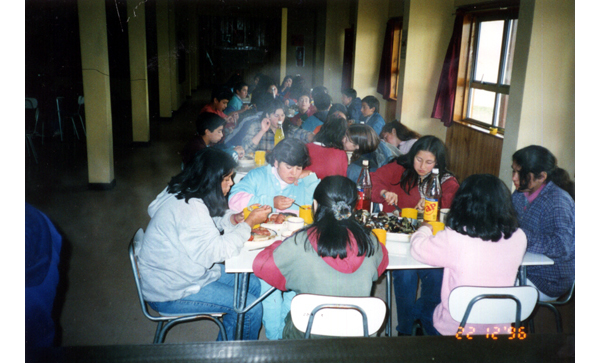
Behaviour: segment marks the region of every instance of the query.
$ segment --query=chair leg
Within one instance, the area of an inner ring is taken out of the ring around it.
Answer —
[[[30,149],[36,163],[36,164],[38,163],[37,154],[35,150],[35,148],[33,144],[32,137],[28,135],[26,135],[26,145],[29,155],[29,149]]]
[[[61,118],[59,113],[58,119],[59,125],[59,130],[61,142],[63,141],[63,134],[62,127],[62,123]]]
[[[81,116],[82,115],[78,115],[80,119],[82,125],[83,133],[84,131],[84,136],[87,136],[86,129],[85,130],[85,125]]]
[[[70,117],[72,122],[74,132],[78,140],[80,139],[79,136],[75,122],[73,117]]]
[[[155,344],[159,343],[159,337],[162,333],[163,321],[159,321],[157,327],[155,334],[154,341],[153,339],[153,344]]]
[[[549,309],[554,313],[557,327],[557,331],[558,333],[562,333],[563,332],[562,325],[562,321],[560,313],[554,305],[549,303],[542,302],[538,302],[538,305],[541,306],[547,307]]]

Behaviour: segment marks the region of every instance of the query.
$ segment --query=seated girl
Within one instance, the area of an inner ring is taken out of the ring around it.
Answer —
[[[442,190],[442,199],[439,208],[449,208],[455,193],[459,186],[458,181],[446,168],[446,149],[444,143],[435,136],[423,136],[415,143],[408,154],[400,156],[395,161],[383,166],[371,174],[373,186],[371,197],[374,203],[383,203],[383,212],[391,212],[395,210],[393,204],[401,208],[412,208],[423,209],[425,192],[426,187],[431,177],[431,172],[434,167],[438,169]],[[443,273],[441,269],[418,269],[416,270],[396,270],[392,272],[396,301],[398,320],[398,332],[402,335],[412,334],[414,320],[420,319],[426,332],[433,331],[433,327],[429,321],[423,321],[423,316],[430,316],[440,301],[440,292]],[[419,279],[421,280],[421,297],[415,301]]]
[[[547,266],[532,266],[527,268],[527,284],[534,286],[540,291],[540,300],[545,301],[555,300],[567,292],[575,281],[575,229],[574,184],[565,170],[558,167],[555,156],[546,148],[532,145],[519,150],[513,154],[513,182],[517,190],[512,194],[512,200],[516,210],[520,226],[526,234],[528,243],[527,248],[528,252],[543,254],[552,259],[555,264]]]
[[[292,291],[296,293],[309,293],[334,296],[370,296],[373,284],[385,270],[388,264],[388,254],[386,249],[369,230],[361,226],[352,216],[358,197],[355,183],[342,176],[330,176],[323,179],[315,190],[313,206],[315,223],[302,229],[282,242],[278,241],[259,253],[252,264],[255,275],[282,291]],[[288,306],[285,312],[285,325],[282,336],[285,339],[303,339],[303,334],[293,326]],[[265,309],[265,315],[272,313]]]
[[[312,162],[306,169],[315,172],[318,178],[322,179],[328,176],[337,175],[346,176],[347,170],[347,155],[344,150],[342,141],[346,135],[347,125],[346,117],[343,113],[339,112],[328,117],[321,130],[315,137],[315,141],[306,145]]]
[[[380,134],[381,139],[398,148],[401,154],[407,154],[412,146],[421,136],[398,121],[396,120],[391,122],[384,125]]]
[[[369,160],[369,170],[372,173],[393,160],[400,155],[398,149],[384,141],[381,141],[372,127],[364,124],[353,124],[348,127],[346,138],[344,142],[344,147],[345,151],[353,152],[347,170],[347,176],[356,183],[362,167],[362,160]]]
[[[449,311],[449,295],[454,288],[462,286],[498,287],[513,286],[527,246],[527,240],[524,232],[518,228],[517,216],[512,204],[509,190],[501,180],[491,174],[476,174],[468,177],[461,185],[454,197],[446,222],[446,229],[432,236],[432,226],[426,222],[411,236],[411,254],[416,260],[430,265],[444,267],[443,280],[441,290],[441,303],[435,308],[432,317],[424,317],[428,320],[432,319],[435,330],[429,334],[455,335],[460,323],[452,318]],[[467,324],[464,328],[465,334],[486,334],[488,327],[492,331],[500,330],[500,334],[510,334],[510,324],[500,325]]]
[[[241,211],[246,207],[253,204],[268,205],[278,211],[290,211],[298,213],[298,206],[294,204],[304,205],[312,203],[314,189],[320,181],[314,173],[303,169],[310,164],[308,151],[304,143],[296,139],[285,138],[276,145],[266,158],[268,165],[251,170],[243,179],[232,188],[229,203],[231,209]]]
[[[233,309],[234,275],[225,273],[224,265],[219,263],[238,254],[251,235],[251,226],[265,221],[272,208],[267,206],[253,210],[245,221],[243,215],[227,209],[227,195],[233,183],[232,179],[236,164],[231,156],[215,148],[205,148],[197,153],[181,173],[171,179],[168,185],[149,206],[148,211],[151,218],[145,233],[141,248],[137,251],[140,277],[142,281],[142,293],[144,298],[154,310],[162,314],[205,312],[225,313],[223,321],[228,340],[234,338],[238,315]],[[261,324],[262,310],[260,306],[247,312],[244,327],[244,339],[257,340]],[[248,303],[252,302],[260,295],[259,279],[250,276]]]

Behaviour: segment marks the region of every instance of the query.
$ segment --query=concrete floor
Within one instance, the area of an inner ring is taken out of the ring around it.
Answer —
[[[26,201],[49,216],[63,236],[63,281],[59,291],[56,308],[60,323],[60,345],[67,346],[130,344],[148,344],[152,342],[156,324],[147,320],[141,313],[127,253],[127,246],[135,231],[141,227],[145,229],[149,220],[146,207],[166,185],[170,179],[180,171],[180,150],[195,131],[194,123],[196,115],[209,97],[207,92],[197,92],[169,119],[151,119],[151,143],[147,146],[130,146],[126,143],[115,143],[114,162],[116,185],[112,190],[102,191],[88,189],[86,146],[84,140],[75,140],[71,129],[65,130],[65,141],[61,142],[59,138],[46,138],[43,146],[40,139],[35,140],[39,161],[36,165],[32,158],[26,157]],[[167,336],[166,342],[174,343],[216,340],[217,330],[212,323],[204,321],[185,324],[174,327]],[[556,328],[551,313],[541,310],[536,316],[536,333],[554,332]],[[574,300],[561,309],[565,333],[575,333]],[[377,284],[375,296],[385,298],[385,278]],[[118,122],[127,122],[128,116],[120,120],[113,119],[113,126]],[[396,318],[393,306],[393,321],[395,326]],[[262,329],[260,340],[266,339]]]

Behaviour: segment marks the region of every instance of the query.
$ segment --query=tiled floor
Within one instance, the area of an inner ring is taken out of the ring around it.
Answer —
[[[114,161],[116,185],[114,189],[106,191],[89,190],[88,186],[85,142],[73,140],[72,131],[66,130],[63,143],[57,138],[46,138],[43,146],[40,139],[35,140],[40,162],[36,165],[31,158],[26,158],[26,201],[47,214],[61,232],[64,240],[65,285],[59,294],[58,302],[62,342],[64,346],[128,344],[147,344],[152,342],[155,326],[142,315],[138,302],[127,254],[127,246],[137,228],[146,226],[149,220],[147,206],[181,168],[178,152],[194,131],[194,119],[209,94],[197,91],[171,119],[156,119],[151,121],[152,142],[147,146],[136,147],[115,143]],[[217,330],[210,321],[179,325],[169,332],[166,342],[189,342],[215,340]],[[536,318],[536,331],[540,333],[556,331],[550,312],[541,311]],[[565,332],[574,333],[574,301],[562,310]],[[376,290],[376,296],[385,297],[385,280],[381,279]],[[113,119],[113,123],[128,121],[126,117],[121,120]],[[262,330],[260,339],[266,339]]]

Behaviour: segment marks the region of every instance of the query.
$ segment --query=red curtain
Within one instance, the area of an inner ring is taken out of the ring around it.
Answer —
[[[390,92],[392,85],[393,60],[394,34],[395,29],[401,28],[402,24],[401,18],[397,17],[388,20],[384,39],[384,44],[380,66],[380,70],[377,87],[377,92],[383,95],[383,99],[390,100]]]
[[[439,82],[431,117],[441,120],[446,127],[449,127],[452,123],[458,74],[464,13],[457,11],[454,26],[453,32],[445,58]]]

